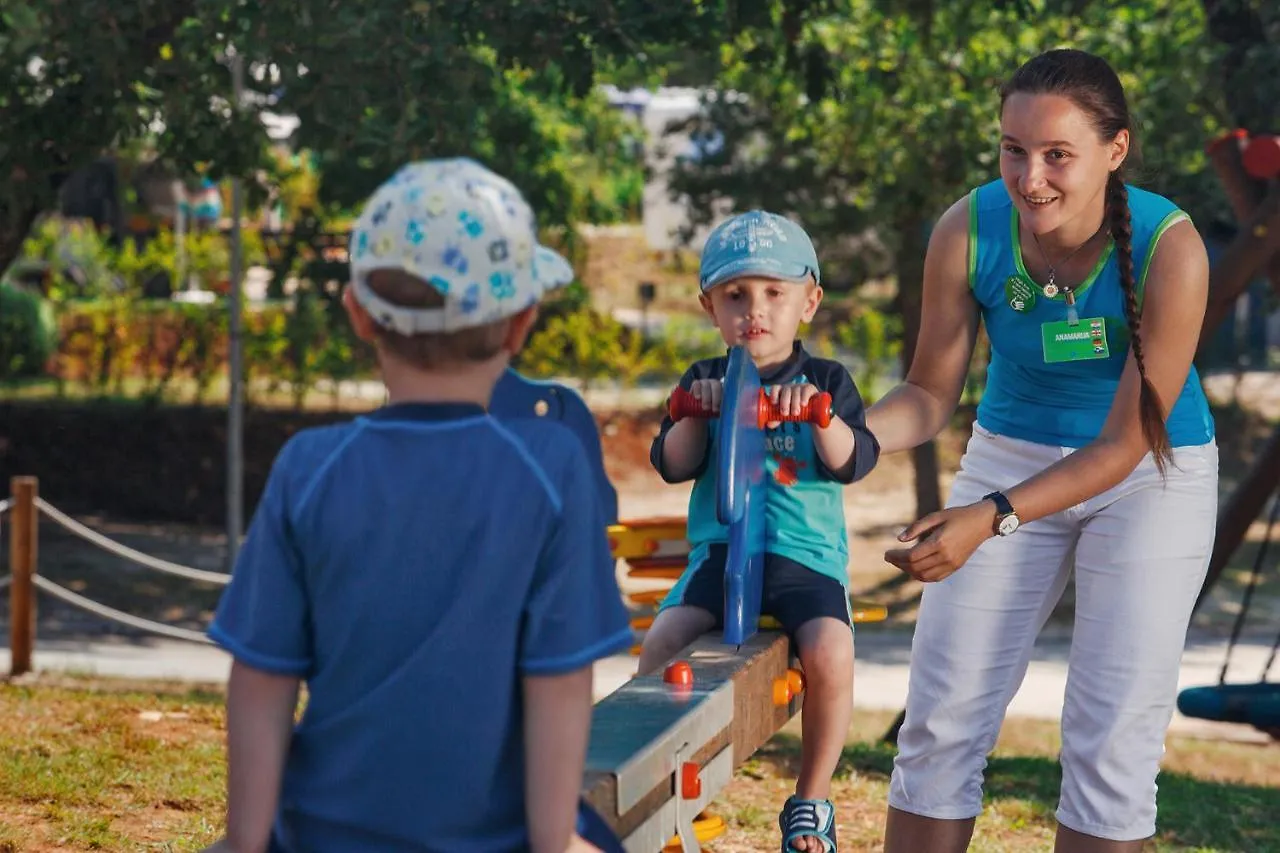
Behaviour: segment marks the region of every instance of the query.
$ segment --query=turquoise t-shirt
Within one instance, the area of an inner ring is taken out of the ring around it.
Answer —
[[[976,415],[979,425],[993,432],[1037,443],[1079,448],[1098,437],[1112,404],[1129,351],[1130,333],[1125,317],[1123,292],[1114,245],[1110,239],[1091,275],[1075,289],[1076,306],[1082,329],[1090,328],[1090,319],[1103,317],[1108,357],[1047,364],[1042,339],[1042,325],[1068,319],[1064,293],[1048,298],[1026,272],[1020,249],[1018,213],[1001,181],[997,180],[973,190],[969,197],[969,285],[980,306],[991,347],[987,384]],[[1157,194],[1128,186],[1132,231],[1132,253],[1140,303],[1145,290],[1146,276],[1159,239],[1172,225],[1189,217],[1171,202]],[[1214,438],[1214,423],[1194,365],[1169,415],[1167,426],[1172,446],[1202,445]],[[1159,357],[1146,350],[1146,358]]]

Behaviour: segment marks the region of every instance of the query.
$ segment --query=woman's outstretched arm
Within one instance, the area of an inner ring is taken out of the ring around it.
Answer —
[[[879,441],[882,454],[909,449],[932,439],[944,428],[959,403],[975,344],[978,325],[978,308],[968,286],[969,235],[968,197],[955,202],[940,219],[931,236],[925,261],[920,335],[906,379],[867,410],[867,428]]]

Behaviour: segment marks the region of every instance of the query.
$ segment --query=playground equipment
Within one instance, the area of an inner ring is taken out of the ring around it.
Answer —
[[[1188,688],[1180,692],[1177,701],[1178,710],[1186,716],[1202,719],[1250,725],[1276,738],[1280,738],[1280,682],[1268,682],[1268,676],[1280,650],[1280,633],[1276,638],[1257,683],[1228,684],[1227,677],[1235,647],[1251,607],[1280,507],[1280,491],[1273,498],[1265,535],[1255,557],[1240,609],[1235,619],[1217,685]]]
[[[1202,350],[1249,281],[1259,275],[1267,276],[1274,292],[1280,293],[1280,179],[1280,136],[1235,129],[1210,142],[1206,150],[1241,228],[1210,275],[1210,301],[1202,328],[1199,346]],[[1278,637],[1257,684],[1226,684],[1226,678],[1235,644],[1250,608],[1276,519],[1280,470],[1280,427],[1260,451],[1251,471],[1222,503],[1217,522],[1214,549],[1195,609],[1201,606],[1255,519],[1260,516],[1269,495],[1273,501],[1265,539],[1257,553],[1217,685],[1184,689],[1178,698],[1178,709],[1187,716],[1252,725],[1280,737],[1280,684],[1266,681],[1280,646]]]
[[[797,417],[775,411],[761,387],[757,370],[741,347],[730,350],[720,413],[706,412],[688,392],[676,388],[668,405],[671,418],[719,417],[716,444],[717,516],[730,529],[726,563],[724,629],[720,636],[708,633],[680,652],[661,674],[636,677],[594,706],[584,799],[614,829],[628,853],[648,853],[660,849],[691,853],[723,830],[723,822],[704,809],[744,762],[799,711],[805,683],[787,639],[768,616],[760,615],[763,576],[765,475],[763,428],[771,421],[810,421],[824,428],[830,421],[830,395],[820,395]],[[632,576],[677,579],[688,556],[683,519],[657,519],[639,525],[617,524],[609,529],[614,556],[630,561]],[[884,619],[883,608],[855,607],[855,622]],[[645,596],[648,603],[659,601],[666,590],[656,590]]]

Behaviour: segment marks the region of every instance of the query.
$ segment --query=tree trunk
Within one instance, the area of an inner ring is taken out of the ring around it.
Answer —
[[[21,253],[22,247],[39,212],[35,207],[17,211],[9,211],[2,201],[0,203],[0,275],[4,274]]]
[[[898,283],[898,303],[904,321],[901,360],[904,375],[910,366],[919,336],[923,278],[924,258],[927,248],[926,225],[917,218],[908,217],[898,223],[899,245],[895,261]],[[939,481],[939,469],[936,442],[931,440],[914,448],[912,452],[915,480],[916,519],[942,508],[942,502]]]
[[[1209,296],[1198,348],[1203,350],[1219,326],[1232,309],[1237,298],[1251,280],[1261,273],[1274,253],[1280,250],[1280,187],[1275,187],[1266,195],[1249,221],[1242,223],[1240,231],[1211,270]]]
[[[1264,197],[1265,183],[1255,179],[1246,172],[1243,165],[1240,138],[1235,132],[1221,138],[1210,144],[1208,151],[1209,157],[1238,222],[1243,224],[1249,221],[1256,215],[1257,209]],[[1272,254],[1266,269],[1273,291],[1280,296],[1280,251]]]

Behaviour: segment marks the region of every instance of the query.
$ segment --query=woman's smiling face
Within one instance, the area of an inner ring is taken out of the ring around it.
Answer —
[[[1000,171],[1005,186],[1023,221],[1034,234],[1047,234],[1072,221],[1088,210],[1096,209],[1099,196],[1105,192],[1109,174],[1123,162],[1128,149],[1128,131],[1121,131],[1115,139],[1101,139],[1088,114],[1069,98],[1058,95],[1015,93],[1008,97],[1002,110]]]

